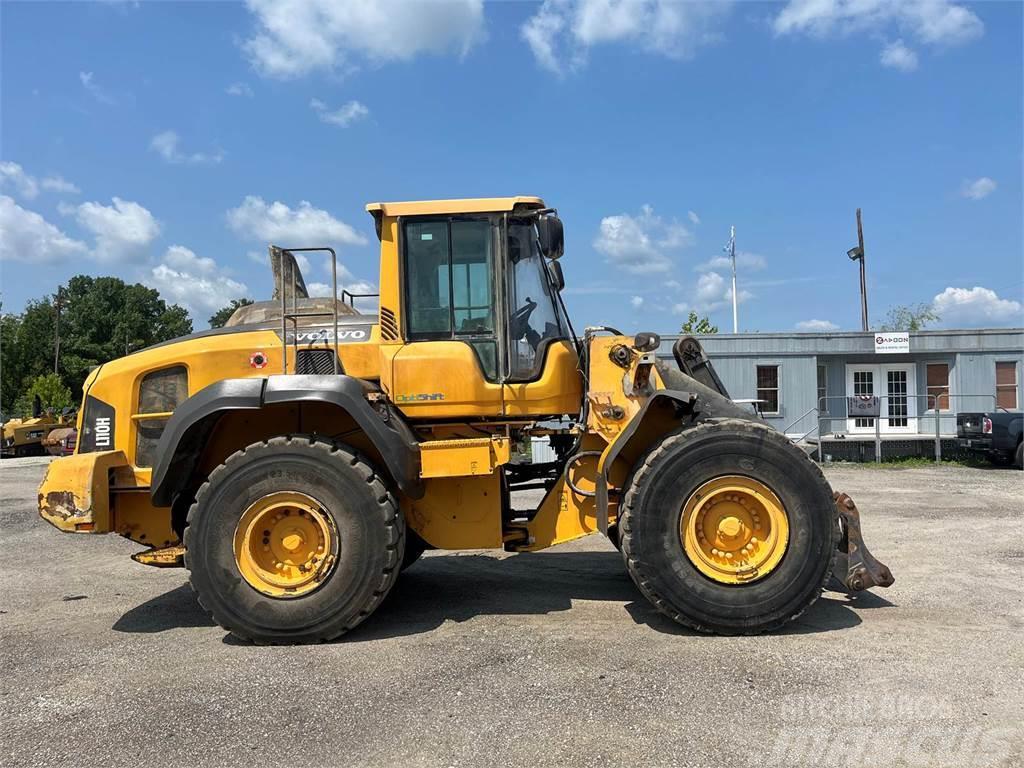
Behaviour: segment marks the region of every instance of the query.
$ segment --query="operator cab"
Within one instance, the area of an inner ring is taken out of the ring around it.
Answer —
[[[382,381],[406,413],[414,419],[417,412],[443,417],[446,411],[465,413],[467,405],[479,416],[502,416],[511,412],[559,414],[579,410],[580,387],[570,387],[572,404],[563,389],[557,408],[549,402],[530,404],[531,399],[549,400],[541,382],[556,379],[563,385],[576,374],[577,357],[573,338],[559,293],[564,283],[558,260],[564,249],[561,223],[553,209],[546,208],[540,198],[501,198],[495,199],[373,204],[367,207],[377,222],[382,244],[381,277],[381,307],[382,329],[391,315],[404,346],[392,355],[392,381],[385,381],[387,366],[382,366]],[[389,238],[394,242],[398,280],[389,280]],[[442,368],[452,372],[441,382],[429,374]]]

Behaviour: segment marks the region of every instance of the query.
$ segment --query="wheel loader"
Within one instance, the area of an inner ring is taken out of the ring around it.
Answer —
[[[514,197],[369,204],[380,244],[379,306],[373,316],[353,311],[353,295],[337,289],[337,258],[332,248],[269,246],[276,285],[273,300],[241,309],[226,326],[150,347],[98,367],[84,383],[75,455],[52,461],[39,493],[39,514],[63,532],[119,534],[148,547],[132,556],[139,564],[186,568],[199,601],[219,624],[241,639],[272,644],[331,641],[367,619],[423,550],[497,549],[526,554],[598,532],[615,544],[636,587],[662,612],[687,627],[710,633],[751,634],[777,629],[809,608],[827,584],[851,591],[892,584],[892,575],[864,546],[856,508],[846,495],[834,494],[818,467],[793,443],[729,396],[696,338],[682,338],[663,354],[659,336],[594,326],[577,336],[562,301],[563,222],[539,197]],[[322,251],[332,267],[333,298],[310,300],[295,254]],[[524,463],[522,446],[546,437],[554,461]],[[543,489],[537,508],[518,509],[519,490]]]

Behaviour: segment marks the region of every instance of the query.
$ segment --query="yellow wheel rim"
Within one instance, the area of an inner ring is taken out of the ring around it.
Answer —
[[[253,588],[266,595],[279,598],[301,597],[318,588],[332,571],[337,557],[339,537],[332,519],[320,503],[306,494],[295,492],[278,492],[260,498],[243,513],[235,532],[233,545],[236,564],[241,575]]]
[[[724,584],[743,584],[756,581],[766,576],[779,564],[787,547],[789,535],[788,517],[780,500],[770,488],[755,479],[743,476],[722,476],[706,483],[696,490],[685,503],[680,520],[680,536],[684,551],[689,559],[705,576]]]

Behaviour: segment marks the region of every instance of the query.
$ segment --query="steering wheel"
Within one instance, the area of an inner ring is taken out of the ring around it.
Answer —
[[[525,297],[526,304],[514,312],[510,319],[510,331],[513,340],[518,340],[524,337],[529,329],[528,321],[532,313],[537,306],[536,302],[532,301],[530,297]]]

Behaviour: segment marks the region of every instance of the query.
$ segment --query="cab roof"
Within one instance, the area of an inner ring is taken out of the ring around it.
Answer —
[[[392,217],[437,214],[449,214],[499,212],[512,212],[516,206],[532,209],[540,209],[546,206],[540,197],[526,196],[516,196],[514,197],[458,199],[398,202],[378,202],[368,204],[365,209],[375,217],[384,216]]]

